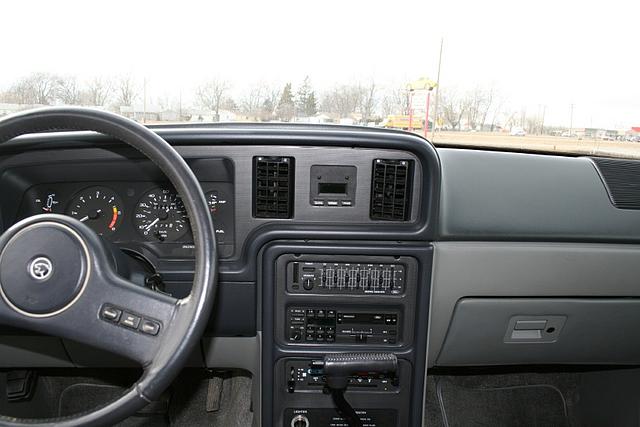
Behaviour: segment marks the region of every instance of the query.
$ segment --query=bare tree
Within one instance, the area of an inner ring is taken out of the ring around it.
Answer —
[[[360,87],[360,92],[361,92],[359,109],[362,116],[362,123],[367,124],[373,116],[378,101],[376,96],[377,94],[377,88],[376,83],[372,81],[367,87]]]
[[[135,84],[131,76],[124,76],[119,79],[117,86],[118,104],[122,106],[131,106],[138,97],[138,89]]]
[[[240,102],[240,110],[244,113],[250,115],[259,115],[262,105],[267,95],[267,86],[263,83],[257,83],[249,88],[249,89],[241,99]]]
[[[504,127],[508,129],[514,126],[517,126],[519,122],[518,119],[519,112],[515,111],[510,111],[512,112],[506,112],[505,115],[506,119],[505,117]]]
[[[440,110],[444,121],[453,129],[460,130],[462,119],[468,106],[464,99],[460,97],[452,90],[445,91],[441,89],[440,94]]]
[[[381,102],[382,112],[384,116],[386,116],[394,114],[405,115],[409,114],[409,98],[407,90],[403,88],[397,87],[386,92],[383,96]]]
[[[97,106],[104,106],[107,102],[113,90],[113,83],[111,79],[103,77],[95,77],[87,83],[87,87],[86,96],[87,98],[86,102],[90,105]]]
[[[57,96],[58,100],[64,104],[69,105],[77,105],[81,104],[81,92],[78,83],[77,78],[72,76],[68,76],[59,78],[57,85]]]
[[[264,99],[261,106],[260,120],[265,121],[269,121],[275,118],[276,111],[278,104],[278,102],[281,97],[281,90],[276,87],[271,87],[266,90]]]
[[[481,113],[481,117],[480,124],[483,131],[487,121],[488,116],[493,106],[496,95],[495,90],[492,85],[489,89],[484,92],[484,100]],[[495,112],[494,114],[494,120],[495,118]]]
[[[486,100],[484,91],[476,87],[476,88],[467,92],[462,101],[466,112],[467,124],[470,129],[475,129],[483,123],[480,123]]]
[[[362,88],[358,85],[341,85],[335,87],[326,93],[325,94],[322,103],[323,110],[337,115],[342,118],[345,118],[358,111],[362,103],[363,93]]]
[[[34,73],[13,84],[5,94],[5,98],[9,102],[23,104],[35,104],[48,105],[54,102],[58,83],[58,79],[55,75],[47,73]]]
[[[215,121],[219,121],[220,117],[219,112],[226,93],[230,87],[229,82],[219,79],[212,79],[198,88],[196,94],[198,101],[202,107],[209,109],[215,113]]]

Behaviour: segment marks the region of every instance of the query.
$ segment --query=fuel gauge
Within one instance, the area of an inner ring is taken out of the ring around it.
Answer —
[[[49,190],[42,196],[36,197],[34,202],[37,207],[39,213],[52,213],[57,211],[57,207],[60,203],[56,195],[56,191]]]

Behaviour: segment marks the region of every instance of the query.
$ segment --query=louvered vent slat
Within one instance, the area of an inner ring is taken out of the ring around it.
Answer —
[[[404,221],[409,220],[411,195],[411,171],[412,161],[408,160],[395,160],[375,159],[373,168],[370,218],[377,220],[400,221]]]
[[[640,210],[640,161],[603,158],[592,158],[602,177],[612,202],[617,208],[624,209],[633,209]]]
[[[293,217],[294,171],[294,161],[292,157],[265,157],[259,156],[254,158],[254,217],[261,218],[275,218],[284,219]]]

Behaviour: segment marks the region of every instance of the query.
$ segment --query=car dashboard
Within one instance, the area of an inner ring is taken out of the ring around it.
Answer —
[[[290,426],[293,419],[327,420],[336,415],[330,397],[323,394],[323,373],[314,364],[328,352],[393,353],[398,359],[398,371],[392,378],[361,373],[350,378],[349,401],[382,425],[419,425],[423,417],[427,368],[440,367],[518,365],[558,363],[613,364],[637,360],[640,346],[618,326],[640,321],[637,289],[640,210],[616,207],[609,184],[594,159],[436,147],[414,134],[369,128],[274,124],[223,124],[153,128],[183,156],[199,180],[214,223],[218,243],[219,285],[215,309],[199,348],[188,365],[203,368],[241,368],[254,375],[253,400],[263,425]],[[93,228],[108,243],[141,260],[164,281],[162,291],[180,297],[188,295],[193,275],[193,243],[187,215],[179,197],[158,168],[135,151],[106,136],[85,132],[63,132],[22,137],[0,146],[0,209],[3,228],[32,215],[50,212],[73,216]],[[3,328],[0,348],[5,366],[66,367],[124,367],[128,362],[72,342]]]

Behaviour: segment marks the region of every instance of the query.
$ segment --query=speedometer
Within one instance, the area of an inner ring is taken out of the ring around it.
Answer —
[[[181,199],[174,191],[167,189],[157,188],[144,195],[139,201],[135,211],[135,226],[139,233],[148,240],[157,241],[174,241],[180,238],[187,232],[189,223],[186,210]]]
[[[99,186],[95,186],[80,191],[70,203],[66,213],[71,216],[86,224],[96,232],[101,235],[109,234],[116,231],[121,222],[122,216],[122,202],[120,198],[114,191],[107,187]]]

